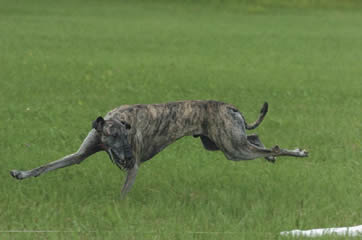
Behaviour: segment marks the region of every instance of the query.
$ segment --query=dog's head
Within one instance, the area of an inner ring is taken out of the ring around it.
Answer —
[[[113,162],[114,162],[118,165],[122,163],[126,160],[131,160],[133,156],[132,157],[132,152],[131,147],[128,140],[128,133],[131,128],[130,124],[124,121],[119,122],[114,120],[104,120],[103,117],[99,117],[93,122],[92,126],[100,135],[101,141],[105,146]]]

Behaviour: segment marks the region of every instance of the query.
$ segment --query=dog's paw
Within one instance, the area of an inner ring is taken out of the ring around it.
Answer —
[[[304,149],[302,150],[298,148],[297,150],[296,148],[296,153],[297,153],[299,157],[308,157],[308,152]]]
[[[22,180],[24,177],[23,172],[18,170],[11,170],[10,173],[11,176],[19,180]]]

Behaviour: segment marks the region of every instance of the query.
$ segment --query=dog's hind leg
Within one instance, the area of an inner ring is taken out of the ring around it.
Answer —
[[[258,147],[251,144],[249,144],[248,147],[248,149],[252,155],[254,154],[260,157],[265,157],[274,156],[272,157],[281,156],[285,156],[302,157],[306,157],[308,156],[308,152],[306,150],[302,150],[298,148],[293,150],[283,149],[276,145],[271,149],[267,149]]]
[[[206,136],[202,135],[200,135],[200,138],[203,145],[206,150],[211,151],[216,151],[220,150],[212,140]]]
[[[262,148],[248,142],[247,143],[243,145],[240,149],[230,152],[224,152],[225,155],[228,159],[237,161],[238,160],[250,160],[262,157],[268,157],[285,156],[302,157],[306,157],[308,156],[308,152],[306,150],[302,150],[298,148],[293,150],[283,149],[282,149],[278,146],[274,146],[274,147],[270,149]]]
[[[100,141],[96,130],[92,129],[81,145],[78,151],[72,154],[66,156],[58,160],[31,170],[25,171],[14,170],[10,171],[11,176],[17,179],[24,179],[30,177],[36,177],[42,174],[55,169],[62,168],[75,164],[78,164],[91,155],[101,150]]]
[[[130,190],[135,181],[138,170],[138,168],[139,168],[137,163],[135,163],[134,167],[131,169],[127,170],[127,176],[123,187],[121,191],[121,198],[123,199]]]
[[[247,136],[247,141],[248,141],[252,144],[256,145],[257,146],[265,149],[265,146],[264,145],[259,138],[258,135],[254,134],[252,134]],[[265,157],[266,160],[272,163],[275,163],[276,159],[276,157],[272,156],[269,156]]]
[[[246,129],[252,129],[258,126],[265,115],[269,106],[265,103],[262,109],[258,120],[254,123],[250,125],[245,123],[245,121],[240,112],[230,109],[227,114],[224,115],[218,123],[221,126],[229,126],[227,127],[218,127],[218,129],[223,129],[223,131],[218,131],[215,135],[214,139],[220,140],[217,144],[228,159],[237,161],[238,160],[249,160],[262,157],[270,159],[273,159],[273,157],[282,156],[307,157],[308,153],[304,150],[297,149],[293,150],[282,149],[276,146],[271,149],[266,149],[257,136],[253,135],[247,136],[245,130]]]

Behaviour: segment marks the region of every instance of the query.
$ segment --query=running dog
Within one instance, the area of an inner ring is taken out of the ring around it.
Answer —
[[[263,120],[268,110],[268,104],[264,103],[258,119],[253,124],[248,124],[239,110],[233,105],[217,101],[180,101],[161,104],[149,104],[123,105],[107,113],[105,117],[99,117],[92,123],[92,129],[81,145],[78,151],[53,162],[28,171],[11,170],[10,175],[17,179],[24,179],[30,177],[36,177],[49,171],[80,163],[91,155],[101,151],[106,151],[112,162],[128,173],[120,197],[124,197],[131,188],[135,180],[139,168],[142,163],[150,159],[170,144],[185,136],[199,137],[205,149],[211,151],[222,151],[227,159],[236,161],[243,160],[249,160],[263,157],[273,163],[278,156],[308,157],[308,151],[298,149],[292,150],[283,149],[277,146],[270,149],[266,149],[256,134],[247,135],[245,131],[256,128]]]

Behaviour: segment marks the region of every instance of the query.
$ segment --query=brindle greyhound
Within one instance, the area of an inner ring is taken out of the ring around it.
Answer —
[[[121,191],[121,196],[124,197],[134,183],[139,166],[144,162],[150,159],[170,144],[185,136],[200,137],[202,144],[206,150],[214,151],[221,150],[227,159],[236,161],[241,160],[248,160],[263,157],[274,163],[276,156],[308,157],[308,153],[304,150],[297,149],[293,150],[282,149],[277,146],[270,149],[266,149],[256,134],[247,136],[246,131],[256,128],[262,121],[268,110],[268,104],[264,103],[258,119],[253,124],[248,124],[238,109],[232,105],[216,101],[181,101],[162,104],[136,105],[123,105],[109,112],[105,117],[98,117],[93,123],[93,127],[77,152],[66,156],[58,160],[37,168],[27,171],[11,170],[11,175],[18,179],[22,179],[34,176],[38,176],[49,171],[80,163],[89,156],[100,151],[106,151],[111,159],[118,167],[127,171],[126,181]]]

